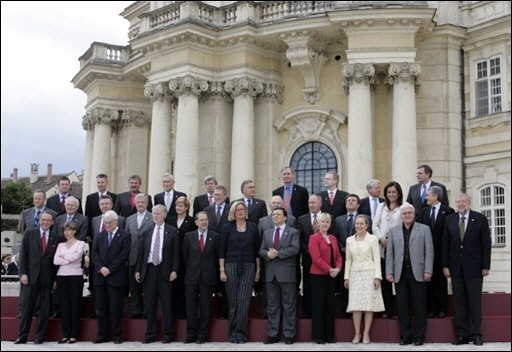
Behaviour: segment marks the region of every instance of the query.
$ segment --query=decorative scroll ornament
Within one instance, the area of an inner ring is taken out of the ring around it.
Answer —
[[[148,98],[153,102],[158,101],[156,100],[171,102],[175,98],[169,89],[167,82],[158,82],[160,83],[146,85],[144,91],[144,95]]]
[[[196,78],[190,75],[187,75],[183,77],[179,77],[175,79],[171,79],[168,86],[170,91],[177,97],[184,94],[189,95],[191,94],[199,97],[203,93],[208,91],[208,82],[202,79]]]
[[[419,64],[415,63],[411,63],[403,62],[405,63],[394,64],[390,64],[388,71],[388,78],[386,81],[387,84],[392,85],[396,84],[400,82],[406,83],[410,83],[415,86],[415,91],[417,91],[421,84],[421,80],[418,78],[421,73],[421,68]]]
[[[346,94],[349,94],[350,86],[354,84],[354,82],[357,83],[376,84],[375,69],[373,65],[367,64],[356,63],[354,64],[343,64],[343,79],[342,84],[345,90]]]
[[[255,79],[252,79],[247,76],[242,78],[236,78],[232,80],[225,82],[224,87],[225,91],[233,98],[242,95],[247,95],[254,98],[259,94],[263,92],[263,83]]]

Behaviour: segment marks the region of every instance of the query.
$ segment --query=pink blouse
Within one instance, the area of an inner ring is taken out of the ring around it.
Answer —
[[[54,258],[54,264],[59,266],[57,276],[83,276],[83,270],[81,267],[81,263],[82,259],[85,249],[85,242],[77,240],[69,249],[66,245],[67,242],[63,242],[58,245],[56,251]]]

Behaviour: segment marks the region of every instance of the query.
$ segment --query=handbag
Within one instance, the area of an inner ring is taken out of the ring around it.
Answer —
[[[84,275],[88,276],[89,274],[90,259],[88,255],[88,251],[84,251],[83,257],[82,255],[81,267],[83,270],[83,275]]]

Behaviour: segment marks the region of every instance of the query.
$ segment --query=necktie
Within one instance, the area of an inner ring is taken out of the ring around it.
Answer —
[[[433,231],[435,224],[436,218],[435,213],[435,209],[437,208],[433,207],[432,208],[430,219],[431,223],[431,228]]]
[[[461,242],[463,241],[465,233],[465,216],[462,216],[460,220],[459,227],[459,231]]]
[[[222,208],[221,206],[217,206],[216,218],[217,224],[220,223],[221,215],[221,208]]]
[[[317,216],[317,214],[314,214],[313,217],[313,224],[312,222],[313,231],[316,232],[318,231]]]
[[[160,227],[157,227],[156,237],[154,239],[154,243],[152,255],[152,261],[151,259],[152,264],[156,266],[160,264]]]
[[[273,248],[277,250],[279,246],[280,236],[280,228],[278,227],[276,227],[274,238],[273,244]]]
[[[34,220],[34,228],[37,228],[39,225],[39,220],[41,212],[40,210],[37,210],[36,213]]]
[[[101,232],[102,231],[106,231],[105,222],[104,224],[104,219],[102,218]]]
[[[248,210],[250,211],[252,207],[252,199],[248,199]]]
[[[64,196],[62,196],[61,199],[61,211],[64,212],[65,210],[65,201],[66,197]]]
[[[108,247],[110,247],[113,237],[113,233],[111,232],[109,232],[108,235]]]
[[[377,198],[373,198],[372,201],[373,202],[372,209],[372,220],[375,217],[378,205],[378,203],[379,203]]]
[[[426,185],[423,185],[422,188],[421,198],[422,204],[425,200],[426,196]]]
[[[329,193],[329,200],[331,205],[333,204],[334,198],[334,193],[335,192],[331,191]]]
[[[170,195],[171,194],[166,192],[165,197],[165,205],[168,210],[170,209],[172,203]]]
[[[213,205],[213,196],[211,195],[208,196],[208,201],[210,206]]]
[[[201,253],[203,253],[204,249],[204,233],[201,233],[200,236],[199,245]]]
[[[41,245],[43,256],[45,253],[47,245],[46,236],[46,232],[43,232],[41,239]]]
[[[353,225],[353,220],[354,214],[350,214],[348,218],[347,225],[347,235],[350,236],[352,235]]]
[[[67,222],[72,221],[73,216],[68,215],[67,218]]]
[[[284,207],[288,214],[289,215],[291,215],[290,210],[290,202],[291,198],[290,191],[289,187],[285,187],[284,198]]]

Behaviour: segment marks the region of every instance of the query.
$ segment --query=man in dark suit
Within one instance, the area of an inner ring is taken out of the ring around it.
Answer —
[[[419,183],[410,187],[407,198],[407,202],[413,205],[416,210],[416,215],[418,215],[421,209],[427,206],[426,197],[427,190],[432,186],[437,186],[442,188],[443,194],[443,198],[441,199],[441,203],[447,206],[449,206],[448,194],[446,188],[443,184],[436,182],[432,181],[431,178],[433,172],[429,165],[422,165],[417,168],[416,177]]]
[[[400,345],[408,345],[413,342],[412,331],[416,333],[414,343],[417,347],[423,345],[427,326],[426,301],[427,288],[426,283],[432,278],[433,268],[434,250],[431,232],[428,226],[415,222],[415,209],[410,203],[403,203],[400,209],[402,221],[401,225],[394,226],[389,230],[386,257],[386,281],[394,282],[398,302],[398,311],[400,334]],[[410,314],[410,303],[414,308],[414,314]],[[414,316],[414,329],[411,323],[411,316]]]
[[[467,194],[463,193],[456,198],[457,213],[451,215],[446,218],[442,241],[442,263],[444,275],[451,278],[453,295],[455,331],[457,338],[452,344],[457,345],[466,344],[471,341],[478,346],[483,344],[481,332],[481,297],[484,277],[489,275],[491,259],[491,243],[490,230],[487,218],[481,213],[471,210],[471,199]]]
[[[55,280],[57,269],[53,263],[53,259],[58,244],[60,240],[56,234],[50,229],[54,221],[54,217],[52,213],[48,211],[44,211],[40,216],[39,220],[40,224],[38,228],[26,230],[23,236],[20,251],[20,262],[19,271],[21,284],[24,285],[20,293],[21,307],[21,314],[19,326],[19,334],[13,344],[25,344],[30,330],[33,315],[35,310],[36,302],[39,302],[39,323],[36,334],[35,343],[39,344],[43,343],[48,324],[50,309],[51,290]]]
[[[300,236],[297,230],[286,225],[286,210],[283,208],[276,208],[272,212],[274,227],[269,229],[264,232],[259,252],[260,256],[265,263],[266,267],[265,277],[268,302],[268,310],[267,339],[263,342],[266,344],[272,344],[279,341],[279,329],[282,314],[283,319],[283,333],[286,344],[292,344],[296,333],[296,302],[297,298],[296,291],[296,257],[300,250]]]
[[[343,191],[338,189],[339,176],[335,171],[330,171],[325,174],[324,179],[324,185],[327,189],[317,194],[322,198],[322,207],[321,211],[328,213],[332,215],[332,219],[335,219],[339,216],[343,215],[347,213],[345,201],[348,192]]]
[[[312,262],[308,247],[309,241],[309,237],[313,234],[319,231],[319,225],[318,220],[321,213],[321,208],[322,200],[320,196],[314,194],[309,197],[308,205],[309,213],[305,214],[298,218],[297,223],[297,230],[299,231],[302,260],[302,309],[301,319],[311,319],[311,289],[310,270]]]
[[[442,189],[437,186],[431,186],[427,192],[427,203],[430,205],[421,210],[417,221],[430,227],[433,238],[434,250],[434,259],[432,280],[427,283],[427,316],[430,318],[435,316],[441,318],[446,317],[447,307],[447,302],[448,288],[447,279],[444,275],[441,263],[441,253],[443,233],[446,217],[454,213],[453,209],[439,202],[443,196]]]
[[[130,233],[131,239],[131,247],[128,262],[128,279],[130,295],[131,309],[131,318],[140,318],[144,316],[143,293],[143,289],[141,284],[135,279],[136,263],[138,256],[140,241],[144,232],[152,227],[154,223],[152,214],[147,211],[148,203],[148,196],[143,193],[138,193],[135,198],[137,213],[130,216],[126,219],[126,224],[125,229]]]
[[[163,183],[164,192],[159,193],[154,196],[154,205],[160,204],[164,205],[167,209],[167,216],[165,222],[169,224],[169,220],[174,216],[178,216],[175,208],[176,200],[181,196],[188,197],[185,193],[175,190],[174,189],[175,180],[173,174],[165,173],[162,178],[162,185]]]
[[[58,215],[65,214],[65,200],[70,196],[69,192],[71,187],[71,182],[69,178],[65,176],[63,176],[58,179],[58,183],[57,185],[58,189],[58,193],[48,198],[46,203],[47,207],[55,211]],[[77,198],[79,202],[78,213],[83,215],[83,211],[80,198]]]
[[[272,195],[280,195],[283,199],[284,207],[287,211],[288,215],[292,215],[298,219],[301,216],[308,213],[308,205],[309,193],[307,188],[294,183],[295,176],[295,172],[290,166],[286,166],[281,169],[281,178],[284,185],[273,190]]]
[[[213,195],[215,187],[218,185],[217,179],[213,175],[205,176],[204,182],[206,189],[206,193],[198,196],[194,198],[193,207],[193,216],[195,216],[198,212],[203,210],[207,207],[213,205],[214,201],[214,195]],[[229,204],[230,202],[229,197],[226,197],[226,203]]]
[[[85,207],[85,211],[84,215],[89,219],[89,228],[91,228],[91,223],[93,218],[97,216],[103,214],[99,206],[99,200],[102,195],[108,194],[112,199],[114,204],[115,204],[117,196],[116,194],[107,190],[108,182],[108,175],[104,174],[98,174],[96,177],[96,183],[98,191],[87,195],[86,200]],[[91,245],[92,248],[92,242]]]
[[[358,214],[358,210],[360,206],[360,199],[358,195],[354,194],[348,194],[345,201],[347,214],[339,216],[335,219],[334,234],[338,241],[338,246],[340,249],[342,257],[342,268],[340,273],[337,277],[336,291],[341,295],[341,316],[348,319],[351,315],[346,312],[348,304],[348,289],[344,287],[343,280],[345,271],[346,253],[346,243],[347,237],[355,235],[355,219]],[[368,227],[371,228],[371,221],[369,221]]]
[[[58,213],[46,206],[46,195],[45,191],[41,189],[36,189],[33,194],[33,199],[34,207],[23,210],[20,218],[19,227],[19,232],[22,233],[29,229],[33,229],[39,227],[39,218],[43,211],[50,211],[56,219]]]
[[[117,214],[122,216],[126,218],[133,214],[137,212],[135,205],[135,196],[140,193],[141,193],[140,189],[142,182],[141,176],[135,175],[131,175],[129,179],[129,191],[118,194],[113,209]],[[151,211],[153,205],[152,202],[151,197],[148,193],[149,200],[148,205],[148,211]]]
[[[369,181],[366,187],[368,193],[367,197],[361,199],[359,208],[358,212],[365,215],[370,216],[373,222],[375,215],[378,205],[379,204],[385,201],[385,199],[380,197],[381,189],[381,184],[379,180],[374,179]],[[372,233],[371,224],[368,229],[368,233]]]
[[[118,226],[118,216],[114,211],[110,210],[104,214],[104,224],[106,229],[97,234],[93,241],[92,260],[94,269],[91,273],[94,277],[94,290],[96,314],[98,323],[98,332],[97,337],[94,343],[101,343],[108,342],[110,334],[109,331],[109,320],[110,312],[112,312],[112,336],[115,344],[123,343],[123,317],[126,287],[127,285],[127,262],[131,246],[131,238],[128,232]]]
[[[140,245],[136,267],[137,267],[135,276],[138,282],[142,283],[143,287],[147,316],[147,327],[144,340],[141,342],[145,344],[155,342],[157,334],[157,320],[158,300],[160,300],[161,309],[163,314],[163,322],[162,343],[171,343],[174,334],[173,323],[173,282],[177,277],[180,259],[180,250],[177,229],[170,225],[163,222],[167,215],[166,205],[158,204],[152,210],[154,225],[143,233]]]
[[[182,249],[182,260],[185,264],[185,275],[184,279],[186,298],[187,334],[185,343],[190,343],[195,342],[199,344],[206,342],[209,330],[209,322],[212,316],[212,308],[213,304],[212,297],[218,282],[219,274],[219,251],[220,235],[213,231],[208,230],[208,224],[209,220],[205,211],[200,211],[195,216],[195,222],[198,229],[185,234]]]

